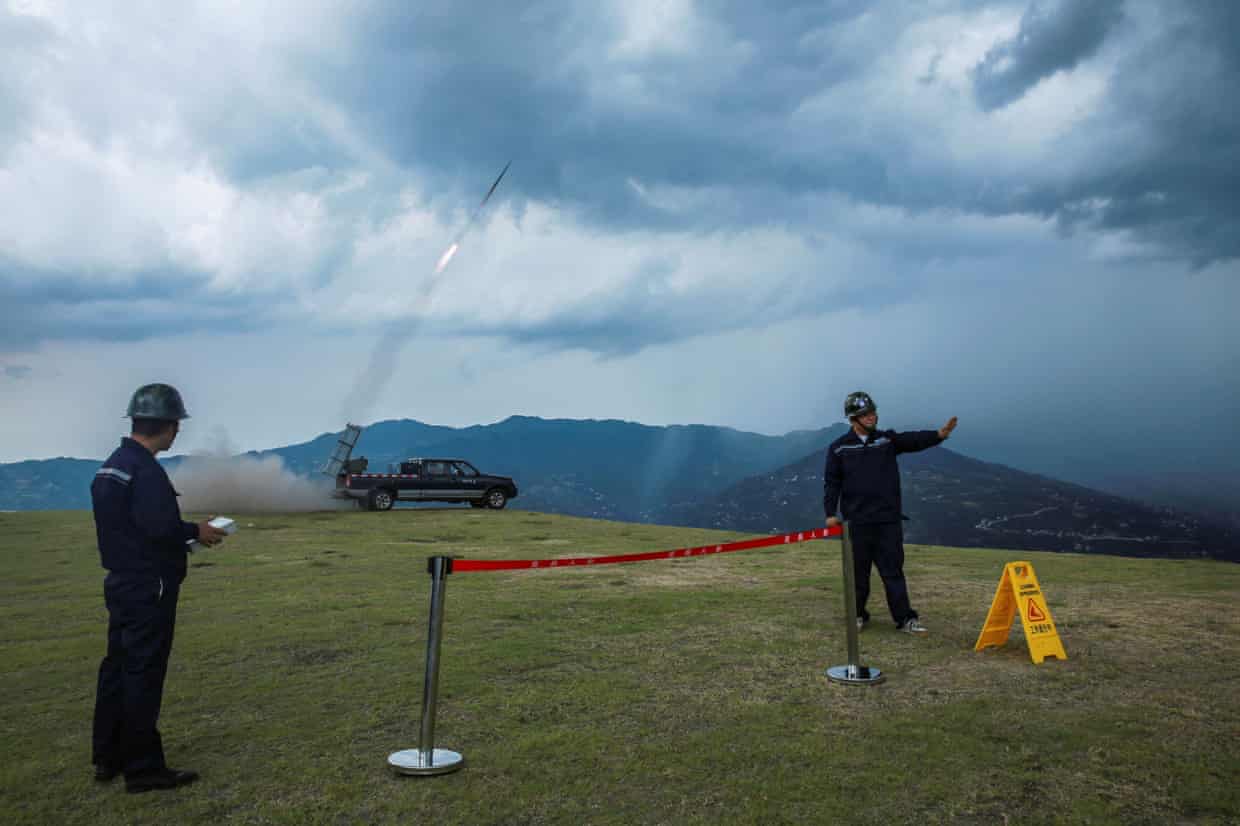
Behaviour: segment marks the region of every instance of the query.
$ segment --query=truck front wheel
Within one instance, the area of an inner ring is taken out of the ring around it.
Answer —
[[[395,499],[393,494],[390,490],[384,489],[373,489],[370,493],[368,499],[370,509],[377,511],[386,511],[392,509]]]
[[[507,501],[507,497],[504,491],[498,488],[493,488],[486,493],[485,500],[487,508],[499,510],[504,508]]]

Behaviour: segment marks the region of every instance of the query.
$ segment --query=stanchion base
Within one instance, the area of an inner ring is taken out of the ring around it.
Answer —
[[[463,756],[459,753],[449,750],[436,748],[430,755],[429,763],[423,761],[421,749],[408,749],[392,753],[388,758],[388,766],[400,775],[424,776],[446,774],[461,768],[464,762]]]
[[[885,677],[879,669],[862,666],[850,665],[829,667],[826,672],[829,681],[838,683],[856,685],[874,685],[884,681]]]

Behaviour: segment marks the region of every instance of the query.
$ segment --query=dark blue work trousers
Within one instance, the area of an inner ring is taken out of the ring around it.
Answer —
[[[902,522],[873,524],[851,524],[849,528],[854,558],[856,602],[858,616],[868,621],[870,617],[866,607],[870,591],[871,565],[877,568],[884,587],[887,604],[893,619],[898,626],[918,615],[911,607],[908,589],[903,571],[904,557]]]
[[[109,617],[106,653],[99,668],[93,731],[93,763],[122,770],[127,776],[167,767],[157,727],[167,667],[173,640],[179,584],[171,578],[143,573],[110,572],[105,578],[104,591]]]

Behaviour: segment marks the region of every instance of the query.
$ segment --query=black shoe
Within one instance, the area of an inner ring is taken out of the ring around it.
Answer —
[[[145,772],[126,777],[126,792],[131,793],[142,793],[154,790],[166,790],[189,784],[198,779],[198,772],[165,768],[158,770]]]
[[[115,778],[120,772],[120,770],[108,764],[96,764],[94,768],[94,780],[103,783],[109,782]]]

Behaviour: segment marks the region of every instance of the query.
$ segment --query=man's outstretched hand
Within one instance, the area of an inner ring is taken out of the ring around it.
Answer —
[[[957,417],[953,416],[938,432],[940,439],[945,440],[949,437],[957,425]]]

